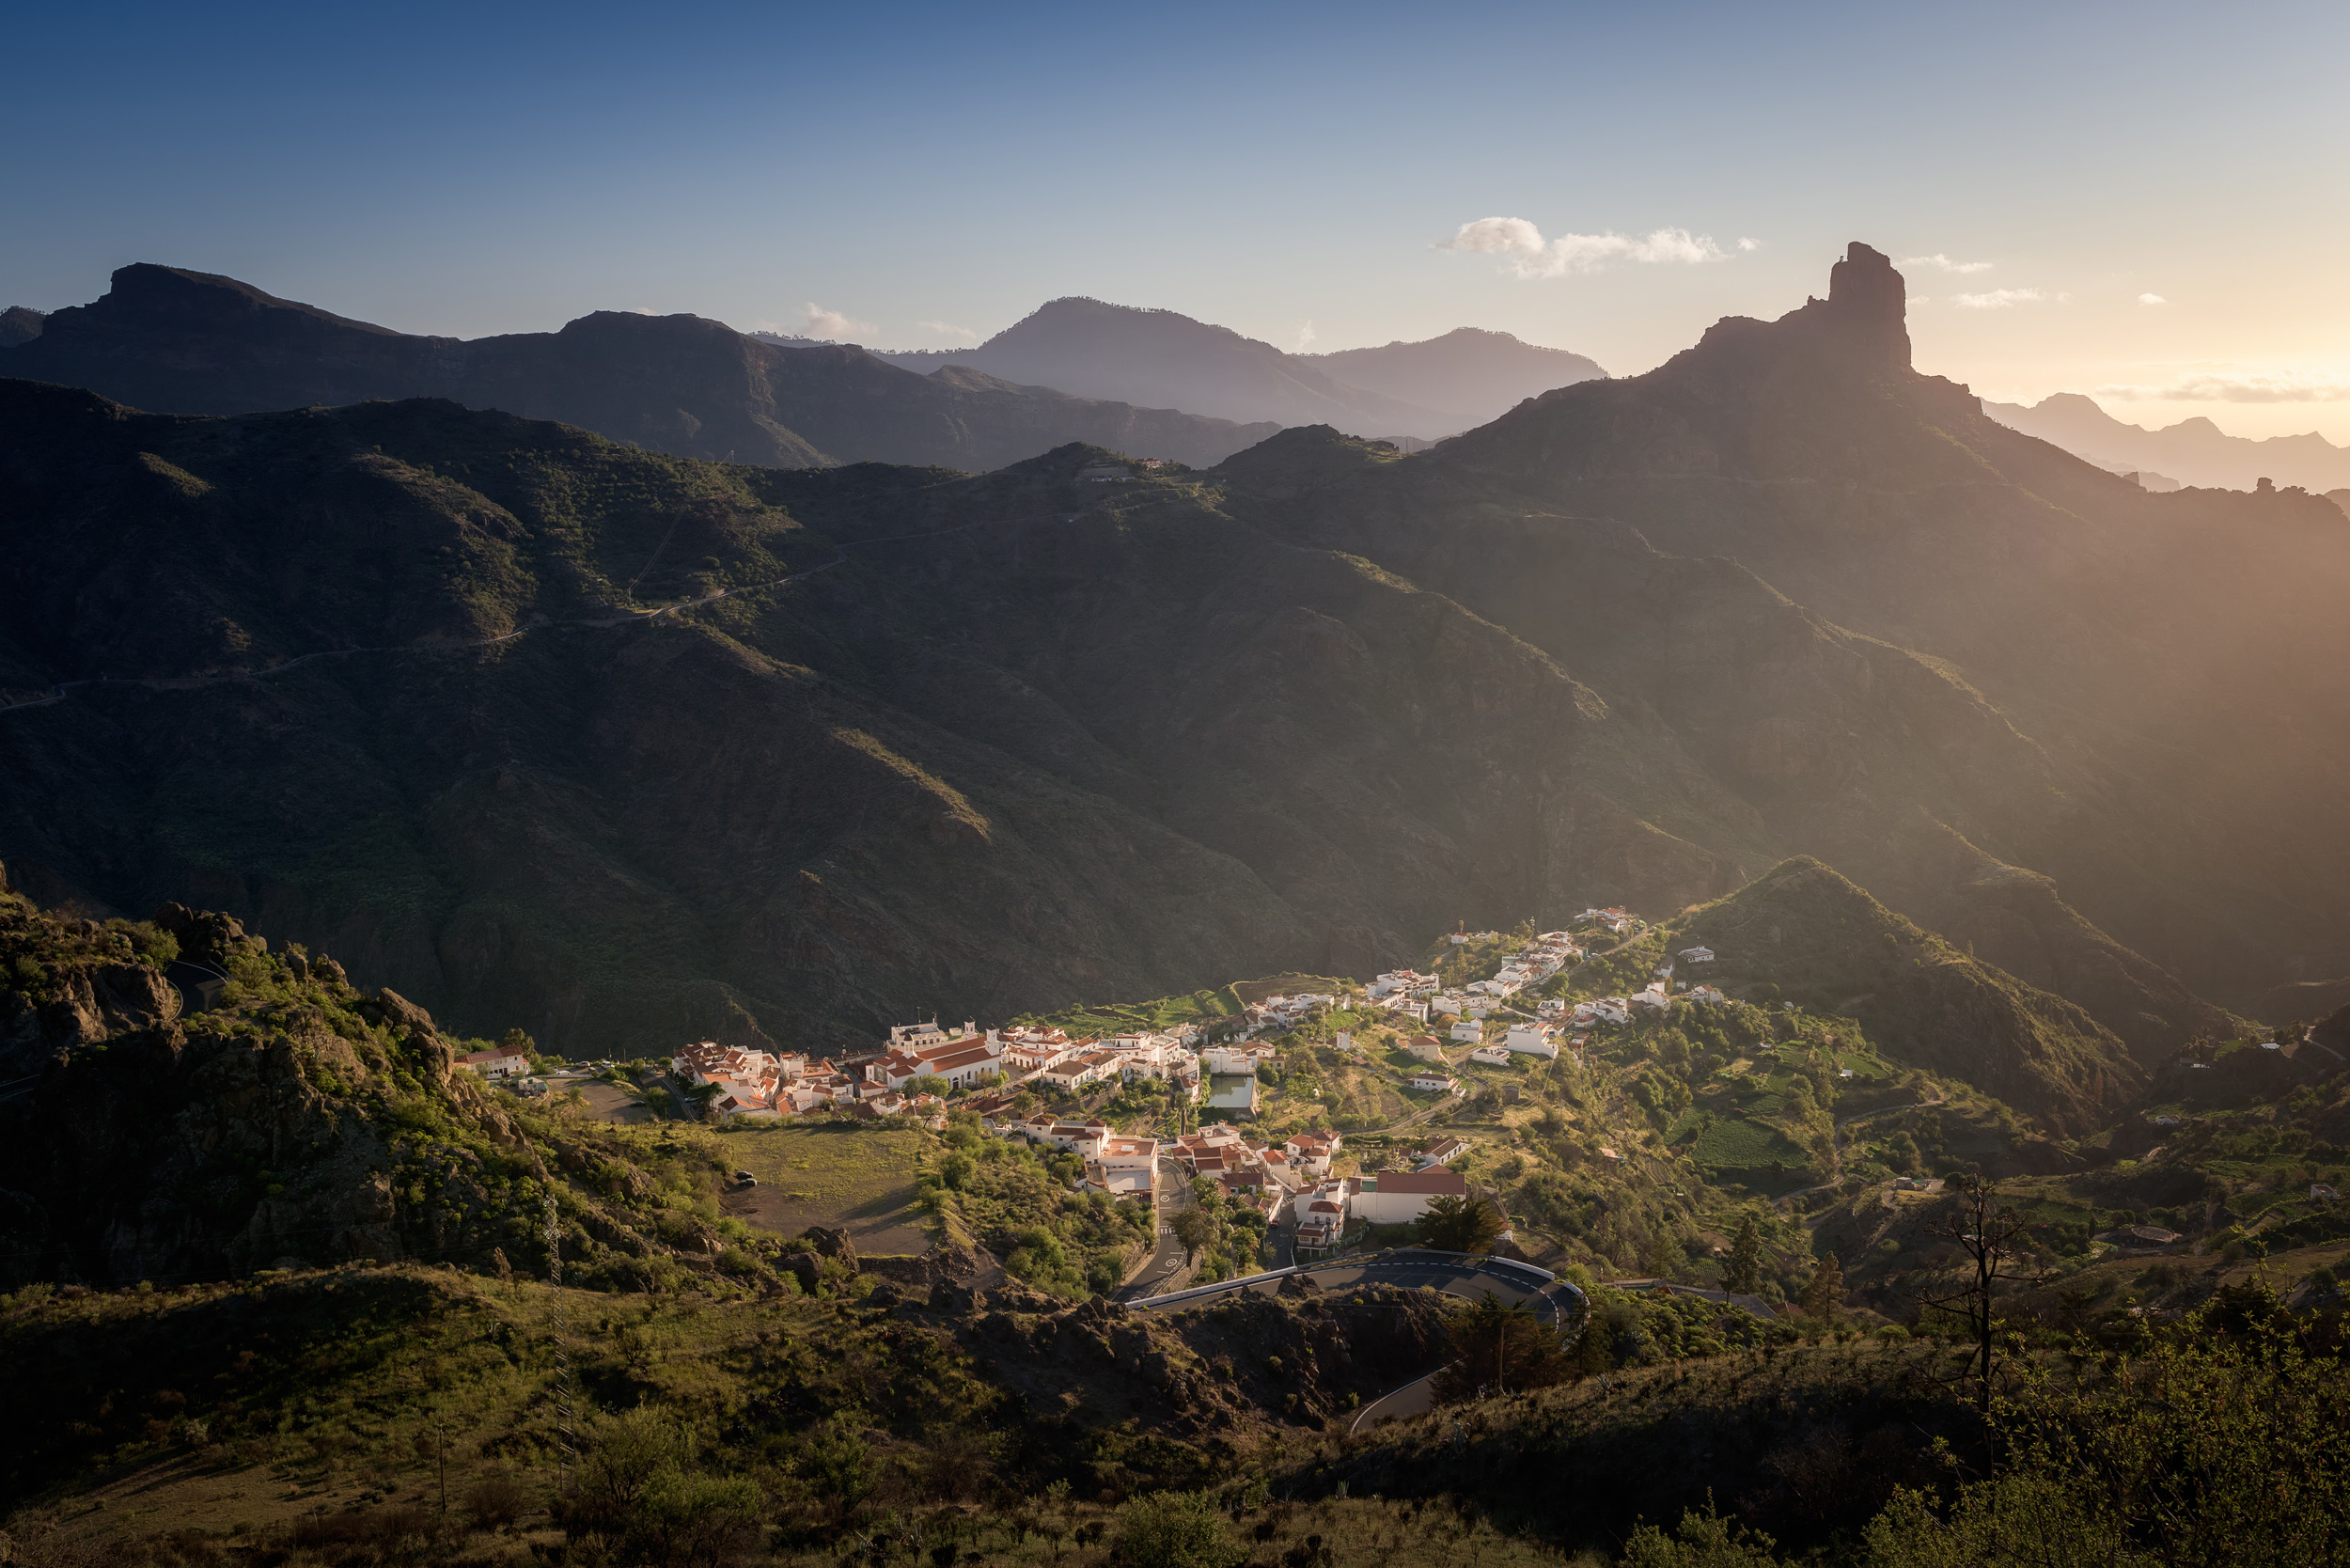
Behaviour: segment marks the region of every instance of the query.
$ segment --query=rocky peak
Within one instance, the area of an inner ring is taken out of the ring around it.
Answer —
[[[1833,266],[1824,320],[1858,353],[1891,368],[1907,368],[1911,366],[1911,343],[1905,329],[1905,282],[1887,256],[1857,240],[1849,244],[1845,258]]]

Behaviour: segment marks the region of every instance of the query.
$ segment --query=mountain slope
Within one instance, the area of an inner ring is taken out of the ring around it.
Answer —
[[[2350,448],[2339,447],[2316,433],[2262,439],[2228,436],[2207,418],[2194,417],[2162,429],[2149,429],[2114,418],[2092,399],[2078,394],[2055,394],[2033,405],[1983,401],[1983,413],[2005,426],[2056,445],[2099,466],[2118,472],[2154,470],[2192,486],[2251,491],[2264,478],[2277,484],[2324,492],[2350,485]]]
[[[1226,465],[1261,498],[1242,509],[1260,525],[1366,556],[1449,595],[1549,651],[1619,706],[1647,700],[1693,753],[1815,853],[1931,925],[1930,888],[1904,886],[1910,802],[2001,861],[2055,877],[2068,902],[2131,950],[2244,1005],[2280,979],[2345,970],[2350,830],[2329,801],[2350,758],[2350,632],[2334,609],[2350,591],[2350,529],[2323,497],[2196,492],[2156,496],[1985,417],[1966,389],[1910,368],[1899,274],[1859,245],[1821,299],[1775,322],[1725,320],[1695,348],[1644,376],[1566,386],[1404,463],[1304,464],[1286,478],[1263,473],[1265,447]],[[1692,611],[1707,590],[1666,586],[1698,569],[1666,562],[1632,595],[1581,576],[1611,529],[1668,557],[1735,563],[1810,616],[1877,649],[1845,675],[1839,705],[1787,708],[1785,680],[1825,671]],[[1948,785],[1918,790],[1884,771],[1895,760]]]
[[[1431,339],[1314,354],[1297,354],[1291,357],[1321,367],[1337,379],[1364,389],[1459,414],[1469,426],[1486,423],[1528,398],[1583,380],[1605,379],[1606,372],[1588,357],[1566,351],[1528,344],[1510,334],[1465,327]]]
[[[172,1285],[305,1263],[420,1259],[486,1271],[543,1257],[543,1202],[557,1199],[580,1276],[616,1285],[685,1278],[673,1247],[660,1240],[660,1184],[573,1123],[567,1131],[452,1066],[452,1047],[428,1014],[393,992],[356,992],[333,960],[271,951],[232,918],[166,904],[153,926],[121,930],[47,917],[0,879],[0,1040],[19,1090],[0,1104],[0,1281]],[[212,1007],[190,1013],[162,968],[174,953],[228,978]],[[668,1225],[670,1235],[695,1231],[694,1261],[707,1267],[719,1249],[705,1227]]]
[[[232,279],[143,264],[117,271],[109,293],[92,305],[52,313],[36,337],[0,353],[0,374],[80,386],[148,410],[227,414],[425,396],[574,424],[620,440],[683,456],[788,466],[876,461],[987,470],[1077,439],[1195,464],[1210,463],[1270,432],[1171,411],[1096,401],[982,378],[914,376],[853,347],[782,350],[700,318],[598,311],[555,332],[463,340],[410,336],[277,298]]]
[[[1108,994],[1160,995],[1272,966],[1354,970],[1405,959],[1430,927],[1596,897],[1684,903],[1734,886],[1747,813],[1649,727],[1625,721],[1537,650],[1357,557],[1285,543],[1230,517],[1192,483],[1076,484],[1100,453],[1078,447],[983,478],[876,466],[798,472],[718,467],[628,449],[571,430],[423,400],[223,420],[134,415],[79,392],[1,384],[0,520],[16,570],[0,584],[0,680],[24,696],[63,681],[112,680],[0,715],[0,847],[54,895],[134,911],[168,898],[216,902],[272,933],[331,947],[360,973],[460,1019],[516,1023],[566,1048],[666,1047],[682,1028],[837,1048],[916,1008],[994,1016]],[[645,619],[630,608],[730,592],[694,612]],[[386,651],[315,659],[258,682],[238,673],[352,647]]]
[[[0,312],[0,348],[8,348],[39,337],[45,320],[45,313],[24,306],[10,306]]]
[[[1330,423],[1359,435],[1432,437],[1452,433],[1476,421],[1473,416],[1354,385],[1317,362],[1169,310],[1133,308],[1073,296],[1049,302],[1017,323],[972,349],[896,353],[885,356],[898,365],[925,369],[943,365],[965,366],[1015,382],[1058,387],[1079,395],[1170,407],[1228,419],[1293,425]]]
[[[1671,923],[1665,947],[1706,946],[1718,955],[1711,964],[1684,965],[1685,975],[1735,991],[1765,984],[1858,1019],[1878,1046],[1909,1064],[1953,1075],[2074,1135],[2096,1130],[2123,1106],[2145,1079],[2123,1042],[2079,1008],[1980,961],[1897,915],[1829,868],[1805,856],[1780,865],[1731,895]]]

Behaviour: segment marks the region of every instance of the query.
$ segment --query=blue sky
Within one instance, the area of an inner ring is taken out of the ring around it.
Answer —
[[[1817,290],[1844,241],[1864,238],[1909,264],[1919,364],[2004,398],[2086,389],[2139,423],[2203,414],[2241,434],[2315,429],[2350,442],[2350,302],[2344,300],[2350,9],[2338,4],[1996,6],[1104,6],[64,8],[16,18],[0,141],[9,151],[0,301],[51,307],[95,298],[114,266],[147,259],[239,275],[274,292],[408,330],[466,335],[550,328],[591,308],[672,309],[801,331],[811,305],[849,319],[838,334],[881,346],[950,346],[1067,292],[1178,309],[1292,347],[1340,348],[1480,324],[1587,353],[1620,373],[1653,366],[1723,314],[1776,315]],[[1532,225],[1543,252],[1443,249],[1467,223],[1501,216]]]

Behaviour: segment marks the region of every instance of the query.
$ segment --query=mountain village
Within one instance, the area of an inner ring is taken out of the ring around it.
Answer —
[[[1243,1129],[1258,1116],[1258,1070],[1280,1065],[1279,1037],[1342,1004],[1377,1013],[1418,1066],[1399,1080],[1433,1106],[1464,1095],[1458,1066],[1505,1067],[1520,1058],[1549,1063],[1567,1054],[1578,1066],[1594,1029],[1628,1024],[1638,1012],[1724,1001],[1721,991],[1675,975],[1715,961],[1707,948],[1683,949],[1638,993],[1570,1003],[1559,996],[1516,1000],[1587,955],[1591,941],[1631,939],[1646,927],[1621,908],[1591,909],[1502,957],[1488,977],[1452,982],[1407,967],[1378,974],[1356,997],[1309,991],[1268,995],[1226,1016],[1153,1030],[1080,1036],[1046,1023],[947,1027],[935,1020],[890,1027],[885,1039],[830,1059],[699,1041],[678,1049],[668,1064],[675,1078],[717,1123],[845,1115],[867,1121],[905,1118],[943,1130],[950,1107],[979,1117],[985,1133],[1080,1157],[1082,1190],[1157,1207],[1177,1185],[1205,1182],[1230,1205],[1292,1228],[1300,1255],[1332,1250],[1370,1227],[1411,1225],[1440,1197],[1467,1197],[1469,1182],[1450,1166],[1469,1147],[1457,1137],[1434,1137],[1406,1154],[1411,1169],[1334,1174],[1344,1134],[1325,1128],[1253,1140]],[[1127,1132],[1077,1106],[1087,1092],[1148,1080],[1175,1110],[1173,1137]],[[485,1050],[459,1064],[494,1077],[527,1073],[526,1058]],[[1499,943],[1499,933],[1454,933],[1449,947]],[[1349,1030],[1333,1035],[1340,1052],[1356,1052]]]

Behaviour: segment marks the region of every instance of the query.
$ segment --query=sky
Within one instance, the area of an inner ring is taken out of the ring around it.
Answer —
[[[115,266],[148,260],[237,276],[279,295],[405,330],[462,336],[549,329],[594,308],[671,311],[892,348],[956,347],[1066,293],[1175,309],[1292,349],[1325,351],[1481,326],[1587,353],[1619,375],[1654,367],[1724,315],[1775,316],[1804,302],[1848,240],[1865,240],[1904,264],[1918,365],[2007,400],[2077,390],[2140,425],[2204,416],[2236,435],[2318,431],[2350,445],[2350,6],[2325,4],[1743,5],[1427,4],[651,6],[476,4],[460,7],[85,6],[17,13],[0,124],[9,191],[0,227],[0,302],[52,308],[97,298]]]

